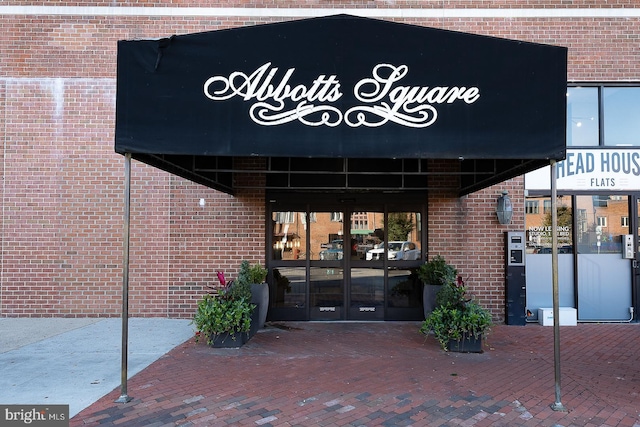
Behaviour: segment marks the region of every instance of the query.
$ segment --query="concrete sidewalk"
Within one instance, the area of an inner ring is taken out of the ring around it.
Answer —
[[[70,418],[121,385],[122,322],[120,318],[97,319],[93,318],[0,318],[0,404],[70,404]],[[179,320],[159,318],[130,318],[129,322],[128,373],[129,378],[139,372],[172,349],[192,337],[194,332],[189,320]]]

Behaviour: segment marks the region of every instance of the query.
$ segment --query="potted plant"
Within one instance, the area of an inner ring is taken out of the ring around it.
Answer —
[[[241,262],[239,273],[235,283],[240,285],[249,287],[251,295],[251,303],[257,305],[258,311],[256,330],[263,328],[266,321],[269,303],[269,289],[268,285],[265,281],[267,274],[267,269],[258,263],[251,265],[247,260]]]
[[[455,282],[457,274],[457,270],[452,265],[448,264],[442,256],[438,255],[420,266],[416,272],[423,285],[423,301],[424,313],[425,319],[429,313],[431,313],[436,306],[436,296],[445,284],[450,284]]]
[[[433,331],[435,337],[445,351],[472,352],[482,352],[482,344],[492,325],[492,320],[490,312],[481,306],[473,299],[467,299],[465,284],[459,275],[457,281],[443,286],[438,295],[436,308],[427,316],[420,329],[421,333],[428,334]]]
[[[207,340],[207,344],[217,347],[239,347],[247,341],[251,323],[251,317],[255,307],[250,301],[251,297],[249,287],[231,283],[220,290],[216,294],[208,293],[199,301],[196,313],[192,322],[196,327],[196,343],[204,336]]]

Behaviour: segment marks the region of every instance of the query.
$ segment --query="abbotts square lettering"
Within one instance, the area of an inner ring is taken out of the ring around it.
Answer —
[[[268,61],[250,74],[239,71],[232,72],[229,76],[214,76],[207,79],[203,87],[205,97],[215,101],[225,101],[237,96],[253,103],[249,109],[249,115],[255,123],[266,126],[282,125],[296,120],[308,126],[337,126],[343,123],[351,127],[376,127],[392,122],[408,127],[423,128],[432,125],[439,115],[435,105],[460,101],[471,105],[480,98],[480,91],[477,87],[439,86],[406,86],[399,83],[410,72],[407,65],[378,64],[373,69],[370,77],[363,78],[354,85],[353,95],[362,104],[352,106],[343,112],[333,104],[343,97],[343,89],[337,75],[320,75],[308,85],[300,84],[294,86],[289,84],[296,68],[289,68],[282,77],[276,78],[279,69]]]

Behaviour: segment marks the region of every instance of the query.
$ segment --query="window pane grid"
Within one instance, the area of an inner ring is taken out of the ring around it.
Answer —
[[[594,86],[588,87],[576,86],[567,88],[567,124],[566,128],[567,146],[578,147],[616,146],[621,147],[640,146],[640,86]]]

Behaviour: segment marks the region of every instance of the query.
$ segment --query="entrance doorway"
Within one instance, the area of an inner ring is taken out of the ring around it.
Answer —
[[[353,199],[343,199],[339,204],[307,203],[304,209],[288,210],[287,204],[270,206],[270,224],[269,265],[271,289],[270,320],[420,320],[422,316],[422,286],[414,271],[425,260],[424,245],[426,238],[424,206],[408,203],[374,203]]]
[[[638,284],[640,280],[640,224],[637,217],[640,207],[640,195],[598,192],[559,196],[557,202],[558,227],[555,231],[558,239],[558,274],[560,307],[577,308],[577,321],[587,322],[596,321],[630,321],[633,316],[632,308],[638,305]],[[552,306],[551,278],[551,202],[548,196],[530,196],[526,200],[527,244],[526,269],[527,307],[530,314],[535,320],[538,308]],[[626,235],[631,235],[635,246],[633,255],[625,256],[624,245]]]
[[[623,236],[634,232],[629,223],[630,211],[637,217],[636,207],[629,196],[616,194],[575,195],[576,221],[577,277],[577,297],[578,319],[582,321],[625,320],[630,318],[632,279],[632,260],[623,258]]]

